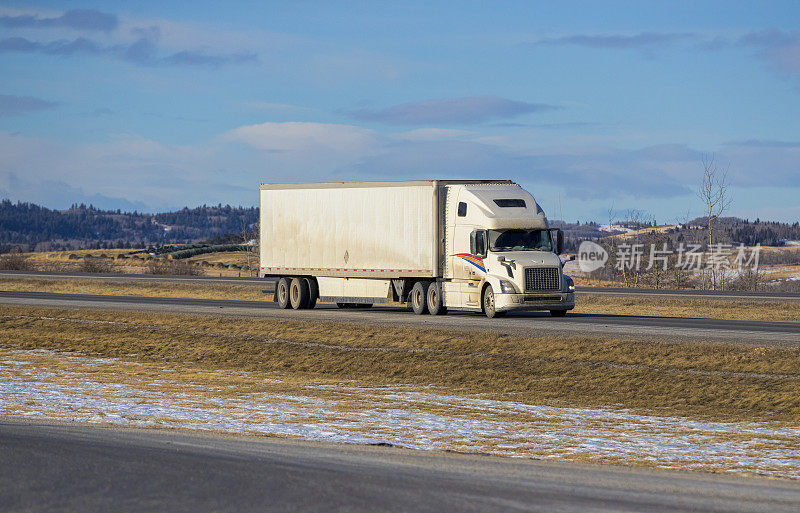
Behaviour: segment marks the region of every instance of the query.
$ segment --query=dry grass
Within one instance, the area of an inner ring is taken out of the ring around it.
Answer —
[[[576,306],[573,312],[591,314],[671,317],[769,321],[800,322],[800,302],[756,301],[716,299],[701,299],[683,298],[679,299],[661,298],[637,298],[594,295],[589,294],[576,297]]]
[[[795,279],[800,275],[800,266],[796,265],[788,265],[785,264],[781,265],[761,266],[759,270],[762,274],[764,280]]]
[[[334,323],[221,318],[165,314],[67,310],[0,306],[0,346],[15,349],[49,349],[148,361],[182,362],[204,369],[277,372],[310,380],[348,380],[367,385],[384,384],[436,385],[461,392],[499,394],[532,404],[627,408],[650,413],[697,416],[720,420],[800,421],[800,349],[749,347],[714,344],[646,343],[588,337],[524,338],[494,334]]]
[[[582,273],[571,270],[565,270],[565,274],[569,274],[577,287],[618,287],[622,286],[622,283],[617,281],[607,280],[590,278]]]
[[[261,291],[267,289],[269,284],[265,282],[264,286],[210,283],[185,283],[166,281],[160,281],[156,278],[151,281],[117,282],[105,280],[101,281],[88,279],[19,279],[2,277],[0,281],[0,290],[34,292],[139,296],[158,297],[171,297],[213,299],[232,299],[262,301],[272,300],[272,294],[266,294]]]
[[[270,435],[318,437],[320,430],[419,447],[553,459],[712,471],[751,471],[777,476],[799,477],[795,462],[800,448],[796,427],[775,423],[706,424],[652,416],[636,418],[622,413],[588,409],[576,416],[573,411],[533,407],[512,401],[485,402],[484,398],[431,387],[391,386],[359,387],[357,383],[333,380],[301,380],[285,373],[201,369],[189,362],[137,362],[120,359],[82,357],[75,353],[0,349],[0,382],[18,384],[6,390],[0,414],[26,418],[88,419],[92,422],[131,422],[161,427],[198,429]],[[430,423],[430,415],[439,416],[440,422]],[[58,390],[58,400],[49,399]]]
[[[82,271],[82,264],[85,257],[105,260],[109,267],[105,272],[111,272],[127,274],[139,274],[148,272],[147,262],[159,259],[143,253],[132,254],[138,249],[94,249],[90,250],[58,251],[26,253],[22,254],[30,266],[30,270],[51,271]],[[199,255],[182,261],[191,262],[200,265],[201,274],[212,276],[247,276],[251,272],[235,269],[229,269],[223,266],[230,264],[237,265],[246,265],[246,257],[244,252],[222,252]],[[251,262],[251,266],[257,265],[257,254]]]
[[[207,253],[190,257],[185,260],[197,263],[206,262],[212,264],[220,263],[225,265],[230,264],[238,265],[242,266],[247,265],[247,254],[243,251],[235,251],[231,252],[221,252]],[[256,265],[258,261],[258,254],[251,255],[250,265]]]
[[[653,227],[646,227],[631,231],[632,232],[621,233],[604,237],[604,239],[626,239],[633,238],[637,236],[647,235],[654,232],[657,233],[665,233],[671,230],[676,228],[676,225],[660,225]]]

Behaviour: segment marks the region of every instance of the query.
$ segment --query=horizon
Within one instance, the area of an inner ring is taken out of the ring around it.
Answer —
[[[192,206],[186,205],[170,210],[150,211],[128,210],[117,208],[107,209],[88,203],[73,202],[68,208],[54,208],[31,202],[18,201],[0,197],[0,202],[9,201],[13,204],[25,203],[54,211],[65,212],[79,207],[92,208],[100,212],[109,212],[114,213],[118,211],[120,215],[133,214],[155,216],[160,214],[173,213],[186,209],[212,208],[225,207],[236,209],[260,209],[259,205],[205,204]],[[656,218],[644,218],[637,221],[623,218],[615,218],[612,225],[609,225],[608,221],[587,219],[583,220],[577,219],[573,221],[551,216],[544,212],[549,222],[558,222],[566,224],[583,225],[593,223],[600,226],[651,225],[655,227],[674,225],[685,225],[696,221],[707,222],[707,218],[701,215],[685,221],[676,222],[658,223]],[[729,219],[734,219],[748,223],[779,223],[789,225],[800,224],[800,220],[790,222],[759,218],[751,219],[730,215],[726,215],[717,219],[717,223]],[[620,215],[626,212],[619,212]]]
[[[288,181],[352,181],[396,179],[509,178],[533,194],[550,217],[607,223],[607,211],[644,210],[664,225],[703,215],[695,192],[702,178],[702,156],[712,156],[730,180],[733,204],[726,216],[794,223],[800,216],[800,4],[705,1],[685,5],[672,2],[518,3],[491,7],[468,1],[455,8],[444,2],[375,3],[351,5],[305,2],[286,4],[194,2],[190,8],[147,1],[137,2],[2,2],[0,12],[0,106],[0,197],[61,210],[76,202],[104,209],[160,213],[203,204],[258,206],[258,183]]]

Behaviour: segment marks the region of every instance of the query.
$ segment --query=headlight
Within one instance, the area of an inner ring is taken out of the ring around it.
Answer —
[[[513,284],[510,281],[506,280],[500,280],[500,285],[502,294],[503,293],[509,293],[513,294],[517,293],[517,291]]]
[[[574,282],[572,278],[568,276],[565,276],[565,281],[567,286],[567,290],[570,292],[574,292],[575,288]]]

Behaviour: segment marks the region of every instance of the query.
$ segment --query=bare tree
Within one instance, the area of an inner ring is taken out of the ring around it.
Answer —
[[[641,263],[643,258],[645,258],[645,250],[644,246],[641,242],[642,231],[644,227],[645,223],[649,224],[652,218],[648,212],[637,209],[628,209],[625,213],[625,223],[626,227],[633,230],[630,235],[626,234],[625,239],[629,247],[631,253],[629,262],[630,266],[629,273],[624,273],[623,277],[626,287],[639,287],[642,270]]]
[[[243,221],[242,226],[242,240],[246,256],[248,276],[252,276],[253,265],[257,262],[258,243],[254,233],[249,231],[247,226]]]
[[[681,226],[681,232],[676,241],[683,248],[682,251],[686,250],[686,243],[693,244],[698,243],[695,232],[690,225],[690,221],[693,219],[691,211],[687,209],[683,215],[676,218],[676,225]],[[680,260],[676,254],[671,260],[672,279],[676,288],[685,288],[691,281],[691,270],[687,268],[686,263]]]
[[[614,225],[616,216],[614,209],[614,204],[613,201],[608,210],[608,218],[609,236],[607,240],[609,241],[609,264],[616,262],[616,241],[614,237],[613,230]],[[616,279],[616,274],[612,270],[611,275],[611,279]],[[598,279],[598,285],[600,284]]]
[[[732,201],[729,192],[729,184],[727,180],[727,173],[728,169],[722,170],[715,165],[714,156],[703,155],[702,159],[703,171],[703,178],[697,195],[704,204],[708,231],[708,250],[713,252],[713,233],[714,223],[729,207]],[[716,291],[716,271],[712,266],[711,270],[711,287]]]

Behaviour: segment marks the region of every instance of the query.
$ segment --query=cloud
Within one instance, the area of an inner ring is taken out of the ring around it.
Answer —
[[[796,142],[775,140],[749,139],[750,140],[736,141],[732,141],[725,143],[728,146],[750,147],[761,148],[800,148],[800,141]]]
[[[234,197],[222,197],[220,192],[232,184],[240,185],[240,176],[234,167],[236,159],[218,155],[213,145],[184,146],[167,144],[133,135],[116,135],[107,141],[91,143],[70,143],[21,135],[16,136],[0,131],[0,186],[11,199],[40,202],[46,205],[56,205],[70,202],[72,194],[78,194],[100,204],[100,196],[116,201],[121,198],[152,210],[207,202],[209,198],[231,203],[240,203]],[[67,188],[57,187],[64,182],[71,185]],[[247,183],[258,183],[252,176]],[[213,174],[221,170],[222,174]]]
[[[258,59],[256,53],[247,53],[224,55],[209,55],[194,51],[183,50],[164,58],[162,61],[168,64],[177,65],[204,66],[202,65],[219,66],[229,64],[238,64],[250,62],[256,62]]]
[[[759,48],[758,56],[768,61],[779,71],[790,74],[800,73],[800,31],[794,31],[790,32],[773,29],[751,32],[737,39],[737,45]]]
[[[378,122],[397,125],[462,124],[474,124],[494,119],[515,117],[525,114],[555,110],[561,107],[551,105],[510,100],[493,96],[479,96],[462,98],[440,99],[406,103],[380,110],[366,109],[355,110],[349,113],[353,118],[361,121]]]
[[[254,111],[265,111],[270,113],[270,117],[275,116],[293,116],[295,121],[298,117],[313,116],[318,116],[326,114],[315,108],[290,104],[277,103],[262,101],[243,101],[239,103],[240,108],[249,112]]]
[[[647,52],[656,48],[683,42],[695,42],[694,48],[705,51],[715,51],[737,47],[757,49],[756,56],[767,61],[780,72],[791,74],[800,72],[800,31],[786,31],[775,29],[765,29],[744,33],[738,36],[724,36],[698,33],[658,32],[643,32],[636,34],[604,34],[596,35],[578,34],[555,37],[543,38],[524,44],[528,46],[577,46],[598,49],[640,49]]]
[[[435,177],[475,179],[510,178],[520,182],[564,188],[570,198],[582,200],[602,200],[612,198],[673,198],[692,194],[691,190],[668,170],[669,166],[661,163],[646,163],[636,152],[608,149],[601,149],[588,153],[578,148],[560,152],[544,149],[534,153],[507,148],[472,140],[410,140],[384,145],[379,151],[358,161],[348,170],[349,176],[361,177],[368,176],[372,179],[377,176],[395,179],[418,179]]]
[[[573,204],[602,205],[617,200],[624,203],[643,202],[665,205],[664,210],[674,216],[692,202],[701,171],[700,155],[703,151],[681,144],[665,144],[626,149],[603,146],[589,146],[578,141],[558,147],[539,146],[530,139],[495,140],[470,131],[430,127],[385,134],[355,125],[292,121],[283,123],[270,122],[238,127],[211,140],[191,145],[171,145],[133,135],[117,136],[108,141],[86,144],[65,143],[0,132],[0,186],[14,199],[37,200],[34,187],[24,187],[7,177],[13,174],[35,183],[67,182],[84,194],[141,201],[153,209],[208,203],[256,204],[258,182],[447,178],[511,178],[536,190],[561,190]],[[769,203],[769,190],[799,190],[800,145],[783,141],[749,140],[721,147],[715,158],[722,166],[731,163],[728,175],[734,187],[758,189],[752,196],[754,205]]]
[[[399,140],[416,141],[425,141],[448,140],[458,139],[466,137],[472,137],[476,135],[475,132],[453,129],[429,128],[422,128],[399,133],[393,136]]]
[[[58,106],[58,102],[53,102],[29,96],[20,96],[0,94],[0,117],[6,117],[19,115],[31,112],[54,109]]]
[[[117,28],[118,20],[116,15],[89,9],[78,9],[65,11],[61,16],[45,18],[36,15],[0,16],[0,26],[8,28],[44,28],[63,27],[83,31],[99,31],[108,32]]]
[[[527,123],[505,122],[503,123],[495,123],[490,126],[504,128],[536,128],[549,130],[553,130],[577,128],[596,127],[603,125],[597,122],[573,122],[551,123]]]
[[[229,132],[225,137],[230,140],[237,140],[248,144],[258,149],[270,151],[304,151],[310,149],[328,148],[346,152],[361,152],[375,143],[376,135],[374,131],[353,125],[332,124],[307,122],[290,122],[278,123],[269,122],[260,124],[240,127]]]
[[[771,47],[772,46],[781,46],[793,43],[797,41],[797,33],[792,33],[774,29],[768,29],[764,30],[750,32],[740,37],[737,42],[742,45]]]
[[[661,144],[647,147],[637,150],[630,151],[631,155],[647,161],[668,162],[691,162],[693,163],[701,161],[703,153],[681,144]]]
[[[99,193],[87,194],[82,187],[76,187],[62,180],[31,181],[18,177],[14,172],[5,177],[0,177],[0,184],[4,185],[0,190],[0,198],[7,198],[16,201],[29,201],[52,208],[65,209],[74,203],[91,204],[97,208],[110,210],[121,209],[125,211],[149,211],[148,206],[142,201],[131,201],[123,197],[110,197]]]
[[[115,111],[106,107],[95,108],[93,111],[83,113],[82,116],[92,117],[96,117],[109,116],[117,114]]]
[[[549,38],[543,38],[527,44],[534,46],[549,46],[570,45],[604,49],[615,49],[646,48],[665,45],[697,37],[692,33],[671,33],[643,32],[638,34],[627,35],[617,34],[595,35],[573,35]]]
[[[116,58],[139,65],[211,66],[216,67],[229,64],[238,64],[257,61],[257,55],[253,53],[225,54],[209,54],[197,51],[184,50],[162,57],[158,57],[158,47],[153,40],[143,37],[131,43],[108,46],[103,46],[96,42],[82,37],[71,40],[59,40],[45,43],[33,41],[20,37],[14,37],[0,40],[0,52],[37,53],[56,56],[89,55],[104,55]]]
[[[234,141],[244,143],[262,153],[260,158],[266,168],[290,179],[297,179],[298,173],[315,178],[354,164],[379,149],[382,143],[379,135],[371,130],[351,125],[308,122],[268,122],[260,124],[240,127],[228,132],[221,137],[225,141]]]
[[[784,187],[798,188],[797,178],[800,174],[800,144],[777,141],[745,141],[745,144],[729,145],[718,156],[717,161],[729,168],[728,175],[735,186],[758,187],[768,186],[786,188]]]

